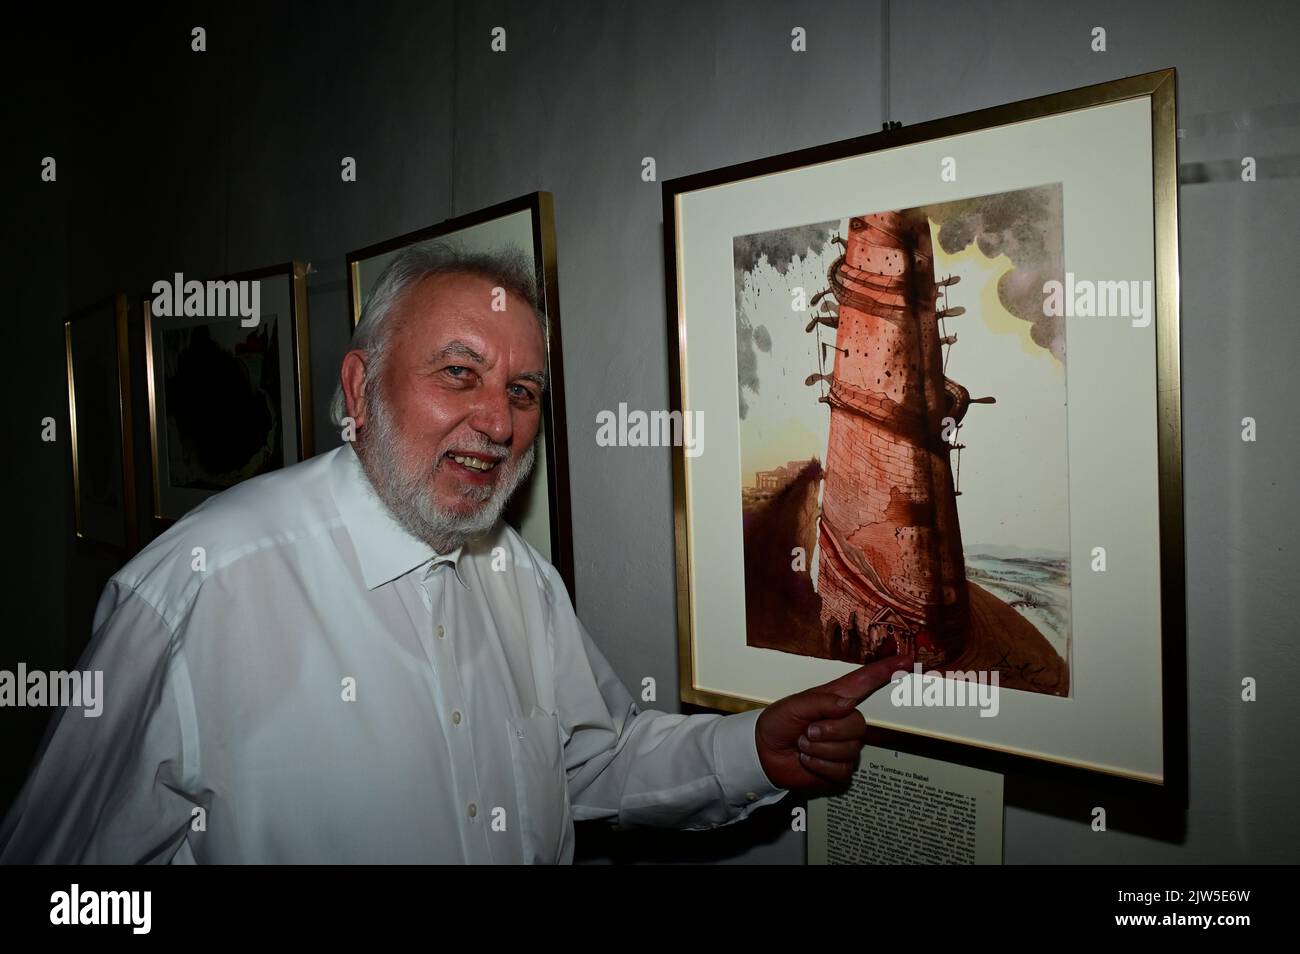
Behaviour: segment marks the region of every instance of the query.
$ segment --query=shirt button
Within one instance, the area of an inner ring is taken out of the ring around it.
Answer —
[[[454,711],[452,715],[452,720],[454,724],[458,725],[461,723],[462,719],[461,713],[458,711]]]
[[[437,628],[437,634],[440,638],[444,637],[445,632],[443,625],[439,624]]]
[[[753,792],[748,792],[745,797],[747,801],[751,802],[756,801],[758,797],[757,794]]]
[[[470,803],[468,807],[468,816],[471,818],[475,818],[477,814],[477,807],[475,803]]]

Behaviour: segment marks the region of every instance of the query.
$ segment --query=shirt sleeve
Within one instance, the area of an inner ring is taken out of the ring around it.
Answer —
[[[173,633],[154,608],[129,588],[111,580],[98,602],[92,639],[79,665],[83,678],[102,679],[96,705],[56,709],[32,770],[0,828],[0,863],[163,863],[175,860],[188,835],[196,802],[183,793],[185,755],[182,700],[188,683]]]
[[[616,819],[619,825],[691,829],[711,828],[745,819],[754,809],[779,801],[788,792],[773,785],[764,774],[756,748],[755,729],[760,710],[727,716],[700,714],[687,716],[639,708],[574,613],[565,588],[556,578],[559,595],[552,607],[550,626],[556,678],[556,705],[561,729],[570,802],[575,820]]]

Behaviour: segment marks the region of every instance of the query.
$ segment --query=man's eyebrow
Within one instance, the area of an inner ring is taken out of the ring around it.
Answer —
[[[453,341],[435,353],[431,359],[432,363],[443,359],[455,357],[469,360],[480,365],[486,365],[487,361],[483,356],[462,342],[458,341]]]
[[[530,371],[518,374],[517,379],[525,380],[534,383],[540,390],[545,391],[548,385],[547,374],[537,371]]]

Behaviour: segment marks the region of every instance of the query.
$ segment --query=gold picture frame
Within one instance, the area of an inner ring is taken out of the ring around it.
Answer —
[[[119,292],[69,317],[64,324],[65,354],[68,390],[75,535],[78,539],[107,543],[133,553],[139,546],[136,501],[127,295]]]
[[[672,410],[713,414],[709,433],[729,435],[746,395],[737,379],[717,382],[720,352],[738,345],[738,242],[766,232],[842,220],[855,228],[884,209],[918,210],[1056,183],[1064,202],[1064,265],[1108,260],[1106,243],[1119,241],[1094,221],[1089,199],[1109,208],[1118,189],[1128,198],[1117,229],[1137,252],[1134,268],[1154,288],[1153,329],[1133,332],[1134,347],[1111,384],[1089,349],[1122,326],[1073,325],[1079,343],[1068,401],[1073,442],[1098,433],[1107,419],[1125,434],[1122,448],[1133,448],[1137,489],[1126,497],[1075,476],[1081,462],[1101,474],[1099,448],[1071,443],[1068,511],[1071,625],[1087,619],[1088,645],[1071,646],[1085,665],[1070,665],[1064,694],[1002,691],[1002,718],[979,724],[964,712],[928,713],[893,705],[885,688],[862,706],[882,745],[1001,771],[1050,773],[1186,802],[1186,654],[1179,334],[1176,73],[1168,69],[859,137],[664,182],[663,202]],[[686,704],[739,712],[846,672],[845,659],[755,646],[747,638],[740,492],[728,498],[742,457],[729,438],[694,462],[677,446],[672,453],[680,693]],[[1084,544],[1093,532],[1105,539],[1113,528],[1119,551],[1134,558],[1130,575],[1089,573]],[[1142,396],[1129,421],[1103,412],[1113,394],[1088,411],[1082,396],[1108,395],[1110,388]],[[1098,632],[1108,598],[1113,612],[1132,608],[1133,644]],[[1133,515],[1131,530],[1084,516],[1107,512]],[[1134,679],[1102,679],[1133,662]],[[1072,733],[1066,726],[1077,711],[1088,729]],[[814,373],[806,383],[835,384],[833,374]],[[1108,139],[1101,130],[1123,130],[1124,139]],[[1133,724],[1117,724],[1120,712],[1134,715]]]
[[[264,465],[245,468],[251,471],[241,479],[306,460],[315,453],[310,355],[310,330],[307,279],[309,265],[294,260],[283,264],[214,278],[216,282],[259,282],[265,303],[284,310],[282,325],[279,310],[270,315],[275,321],[274,331],[264,329],[261,322],[251,334],[262,335],[265,330],[275,349],[284,349],[266,377],[278,383],[275,396],[259,390],[259,405],[270,407],[271,428],[278,428]],[[191,480],[189,486],[179,485],[170,478],[178,455],[175,415],[168,416],[167,385],[173,381],[164,365],[176,356],[177,343],[164,342],[163,335],[174,318],[162,318],[154,313],[152,292],[142,297],[150,434],[153,520],[157,529],[165,529],[208,496],[234,485],[226,473],[214,481]],[[223,414],[238,414],[229,400],[218,396],[212,405]],[[198,321],[176,322],[175,330],[182,332],[201,326],[209,320],[200,316]],[[230,358],[230,348],[223,344],[209,353]],[[191,428],[197,439],[215,428]],[[292,404],[286,413],[284,404]]]

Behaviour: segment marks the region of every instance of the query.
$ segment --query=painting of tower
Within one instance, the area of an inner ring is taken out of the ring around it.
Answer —
[[[855,639],[869,655],[877,655],[885,642],[890,652],[914,649],[919,662],[933,668],[960,653],[969,621],[962,547],[945,421],[958,422],[955,394],[943,372],[928,219],[918,213],[888,212],[851,218],[843,254],[829,271],[830,292],[838,303],[837,317],[813,319],[836,330],[832,374],[811,376],[809,383],[825,388],[820,400],[831,408],[828,462],[819,532],[821,621],[828,648],[854,649]]]
[[[1062,235],[1059,185],[926,207],[851,214],[843,219],[739,237],[735,241],[747,638],[750,645],[860,663],[911,649],[926,670],[997,669],[1004,687],[1069,695],[1068,534],[1064,432],[1064,330],[1043,321],[1023,291],[1059,270]],[[1059,460],[1025,460],[1025,428],[1052,433],[1060,423]],[[960,489],[964,431],[985,435],[966,474],[976,490]]]

